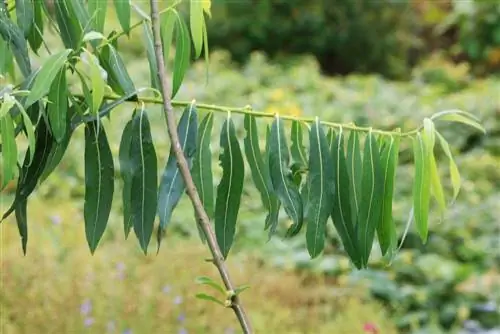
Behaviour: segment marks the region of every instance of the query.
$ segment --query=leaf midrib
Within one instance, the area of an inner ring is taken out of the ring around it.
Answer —
[[[281,148],[281,142],[280,125],[280,121],[278,118],[276,126],[277,127],[278,151],[280,170],[280,176],[281,176],[284,187],[292,208],[293,208],[294,212],[296,218],[299,219],[298,214],[290,195],[289,190],[286,184],[286,182],[284,176],[282,159]]]
[[[233,168],[233,164],[232,147],[230,139],[230,130],[229,132],[230,119],[228,119],[226,127],[227,127],[226,132],[227,139],[228,145],[228,150],[230,166],[229,173],[229,180],[228,193],[226,199],[225,211],[224,220],[224,253],[226,250],[226,246],[227,228],[226,230],[227,225],[229,202],[229,198],[230,200],[232,186]]]

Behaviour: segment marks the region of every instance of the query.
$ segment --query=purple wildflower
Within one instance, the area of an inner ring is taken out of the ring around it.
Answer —
[[[90,300],[89,299],[85,299],[85,301],[81,304],[80,309],[80,313],[85,316],[87,315],[91,312],[92,308],[92,304]]]
[[[184,321],[186,317],[184,313],[182,313],[177,317],[179,318],[177,318],[179,322],[184,322]]]
[[[85,327],[89,327],[93,325],[94,321],[94,318],[90,318],[92,317],[88,318],[85,318],[84,323]]]
[[[180,305],[183,301],[183,300],[182,296],[176,296],[174,299],[174,304],[176,305]]]
[[[165,285],[162,290],[163,292],[163,293],[167,294],[170,293],[171,289],[172,288],[168,285]]]

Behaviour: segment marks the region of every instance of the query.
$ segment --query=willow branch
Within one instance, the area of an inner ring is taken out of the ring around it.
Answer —
[[[170,97],[170,89],[166,74],[160,35],[160,28],[158,2],[157,0],[150,0],[151,8],[151,19],[156,61],[158,65],[158,72],[163,100],[163,105],[166,116],[168,131],[174,153],[177,159],[180,172],[186,186],[186,191],[191,201],[200,225],[206,237],[207,242],[213,257],[213,261],[219,272],[227,291],[232,294],[231,303],[230,307],[232,308],[238,319],[244,333],[250,333],[252,332],[249,320],[238,296],[234,294],[235,288],[232,282],[222,254],[218,246],[215,235],[212,229],[209,218],[202,204],[194,183],[186,160],[180,144],[176,126],[176,121],[173,108]]]

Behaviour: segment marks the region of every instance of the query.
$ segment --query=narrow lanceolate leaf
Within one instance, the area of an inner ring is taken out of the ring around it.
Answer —
[[[362,265],[366,268],[371,251],[376,229],[378,225],[382,208],[382,200],[384,183],[380,160],[380,155],[376,137],[370,132],[366,138],[364,148],[362,168],[361,194],[359,206],[359,210],[357,225],[358,243]]]
[[[34,15],[34,9],[33,0],[16,0],[15,3],[16,14],[18,26],[20,27],[23,32],[25,37],[27,37],[30,31],[31,27],[33,23]]]
[[[80,38],[83,37],[83,31],[77,19],[74,14],[70,8],[70,1],[63,1],[59,0],[54,2],[54,7],[55,15],[58,26],[60,33],[61,38],[65,47],[69,49],[77,49],[80,42]]]
[[[129,120],[125,126],[122,135],[119,148],[119,154],[120,174],[123,181],[122,202],[123,209],[124,229],[125,237],[128,238],[132,225],[131,207],[132,203],[132,165],[130,155],[130,151],[132,136],[132,120]]]
[[[132,186],[134,199],[131,205],[131,213],[134,230],[143,251],[146,255],[148,246],[152,234],[157,208],[157,188],[158,184],[157,169],[157,158],[151,134],[149,120],[145,110],[142,110],[134,116],[132,124],[132,135],[130,151],[130,159],[132,167]]]
[[[2,181],[0,185],[0,189],[2,189],[14,178],[17,167],[17,147],[15,139],[14,123],[9,113],[0,118],[0,137],[2,141],[2,156],[3,160],[2,163]]]
[[[90,58],[88,62],[90,69],[90,76],[92,95],[91,103],[90,105],[91,113],[95,115],[97,114],[102,103],[104,98],[105,90],[106,83],[101,75],[101,70],[98,59],[92,54],[88,53]]]
[[[159,247],[162,235],[170,221],[172,213],[185,190],[185,186],[173,148],[171,148],[170,154],[161,179],[158,196],[158,212],[160,220],[160,224],[158,232],[158,247]],[[192,161],[196,153],[197,133],[198,124],[197,121],[197,111],[194,105],[192,104],[185,108],[178,125],[177,131],[178,131],[181,148],[188,163],[189,170],[192,166]]]
[[[446,202],[442,185],[435,157],[433,153],[430,158],[430,167],[431,189],[431,194],[435,199],[438,205],[439,210],[442,220],[446,209]]]
[[[169,62],[170,48],[172,43],[174,30],[177,17],[177,13],[175,9],[170,9],[162,14],[161,19],[161,36],[163,48],[164,63],[167,65]]]
[[[124,95],[133,93],[135,90],[134,84],[129,75],[123,61],[121,57],[113,46],[107,43],[103,48],[99,56],[99,61],[101,65],[106,71],[108,75],[108,85],[112,88],[114,92],[122,96]]]
[[[172,92],[172,99],[176,95],[179,89],[184,78],[186,72],[189,66],[191,55],[191,44],[190,35],[186,24],[181,15],[177,15],[176,38],[176,51],[174,61],[173,77]]]
[[[344,137],[344,133],[341,128],[331,148],[331,152],[333,164],[332,173],[335,184],[333,200],[333,206],[331,215],[334,226],[342,241],[345,250],[357,268],[361,268],[360,257],[357,250],[356,242],[357,238],[356,231],[356,221],[351,211],[351,202],[350,198],[351,190],[351,183],[349,177],[345,154]]]
[[[28,236],[27,215],[27,199],[23,199],[16,203],[15,208],[15,215],[17,223],[19,233],[21,237],[21,242],[24,255],[26,255],[27,249]]]
[[[276,217],[271,217],[271,219],[267,220],[266,219],[265,230],[269,230],[268,236],[270,240],[276,232],[278,226],[279,210],[281,206],[281,202],[274,191],[270,175],[269,176],[269,189],[275,197],[275,201],[272,203],[277,207],[272,209],[273,212],[276,212]],[[271,142],[270,140],[271,136],[271,132],[270,127],[268,124],[266,127],[266,142],[265,153],[263,158],[265,167],[269,174],[269,166],[270,148]]]
[[[335,134],[334,130],[330,128],[328,131],[327,136],[327,140],[329,147],[329,148],[331,151],[334,146],[336,137]]]
[[[144,21],[143,26],[144,40],[145,38],[147,56],[149,65],[150,73],[150,78],[152,87],[160,91],[160,86],[158,72],[158,67],[155,55],[153,38],[152,33],[147,21]]]
[[[203,10],[203,5],[201,1],[197,0],[190,0],[190,26],[191,34],[195,52],[195,57],[198,58],[201,54],[202,49],[203,45],[203,25],[204,21]]]
[[[310,144],[309,165],[308,181],[309,185],[308,203],[307,203],[305,216],[307,224],[306,239],[308,252],[312,258],[316,257],[323,251],[325,235],[326,224],[333,207],[333,194],[335,191],[335,185],[331,173],[333,165],[326,137],[318,118],[316,120],[312,126],[310,132],[309,140]]]
[[[292,164],[299,164],[302,166],[306,166],[307,164],[305,149],[303,143],[303,135],[302,126],[300,121],[294,120],[292,121],[291,136],[291,147],[290,147],[292,159]]]
[[[10,48],[7,42],[2,38],[0,38],[0,75],[2,75],[6,76],[11,73],[14,66],[13,65],[13,56],[10,50]]]
[[[256,187],[260,194],[261,200],[264,207],[268,212],[265,222],[265,227],[273,226],[277,224],[279,213],[279,204],[278,199],[272,190],[272,186],[268,168],[265,167],[269,166],[265,162],[259,146],[259,142],[260,138],[258,132],[255,116],[246,113],[244,120],[244,127],[246,131],[246,135],[244,142],[245,154],[251,170],[252,178]]]
[[[423,242],[425,242],[427,238],[428,226],[428,217],[430,194],[430,161],[423,134],[419,133],[413,140],[413,145],[415,165],[415,175],[413,187],[413,199],[414,215],[416,227],[418,233]]]
[[[94,30],[102,33],[104,29],[106,15],[107,7],[107,0],[88,0],[87,4],[89,13],[91,17],[91,24]]]
[[[130,30],[130,26],[131,8],[129,0],[114,0],[114,5],[120,25],[125,33],[128,35]]]
[[[204,16],[203,17],[203,37],[204,49],[204,53],[206,72],[206,79],[208,82],[209,74],[209,53],[208,34],[206,24]]]
[[[51,85],[48,97],[49,101],[47,107],[49,121],[53,135],[57,143],[61,143],[65,135],[67,126],[68,100],[68,86],[67,84],[65,68],[63,68],[57,73],[55,78]]]
[[[4,41],[8,41],[11,50],[14,55],[19,68],[23,76],[26,78],[30,75],[31,71],[31,67],[27,43],[22,30],[16,25],[12,21],[8,16],[6,11],[0,11],[0,35],[3,37]]]
[[[448,143],[445,139],[440,133],[436,131],[435,133],[439,141],[441,147],[448,158],[449,162],[449,169],[451,181],[453,189],[453,196],[452,203],[455,201],[460,191],[461,183],[461,179],[460,174],[458,168],[456,164]]]
[[[220,164],[223,170],[222,178],[217,188],[217,193],[215,209],[215,225],[216,239],[225,259],[228,254],[234,238],[241,197],[243,189],[244,173],[244,163],[242,153],[236,136],[235,129],[232,119],[229,116],[224,123],[221,131],[220,144],[222,151],[219,157]]]
[[[197,149],[195,157],[193,161],[193,166],[191,170],[194,182],[208,217],[212,219],[214,214],[214,191],[212,169],[212,153],[210,145],[211,143],[211,137],[213,125],[213,113],[208,113],[201,122],[198,130]]]
[[[464,124],[474,128],[483,133],[487,133],[483,126],[480,125],[479,122],[474,119],[473,119],[472,115],[463,112],[461,113],[448,113],[443,115],[439,117],[439,119],[451,122],[455,122]]]
[[[85,129],[85,193],[84,214],[86,238],[92,254],[94,253],[107,225],[112,203],[114,188],[114,165],[111,151],[105,131],[104,126],[98,126],[98,121],[94,121],[86,124]]]
[[[351,214],[353,215],[353,220],[357,222],[357,217],[360,209],[361,193],[362,165],[361,150],[359,140],[359,136],[356,131],[352,131],[349,136],[347,148],[347,165],[350,183]]]
[[[39,49],[43,42],[44,23],[43,14],[43,5],[41,1],[34,1],[34,15],[32,24],[27,38],[32,50],[37,54]]]
[[[60,70],[62,70],[67,60],[68,56],[72,50],[68,49],[52,55],[44,62],[40,70],[35,77],[33,85],[27,98],[25,102],[25,108],[27,108],[37,101],[44,97],[49,91],[52,84]]]
[[[384,181],[382,203],[382,208],[380,221],[377,227],[377,235],[382,254],[385,255],[388,251],[396,246],[396,230],[392,215],[392,208],[396,169],[398,164],[400,136],[391,137],[393,136],[384,138],[381,156],[381,167]]]
[[[283,205],[286,213],[292,219],[293,224],[288,230],[287,235],[292,236],[296,235],[301,229],[303,222],[303,207],[302,198],[299,192],[298,186],[293,183],[291,170],[289,168],[290,157],[282,122],[283,121],[277,115],[271,127],[269,154],[269,166],[271,182],[274,190],[280,201]]]

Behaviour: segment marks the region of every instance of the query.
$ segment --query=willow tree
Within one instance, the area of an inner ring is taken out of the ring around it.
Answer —
[[[15,199],[3,216],[2,221],[14,213],[25,255],[28,241],[28,200],[36,189],[58,166],[76,129],[84,126],[85,151],[84,155],[85,191],[83,207],[86,237],[90,251],[94,253],[107,226],[116,182],[121,182],[125,237],[133,230],[143,251],[147,253],[157,217],[159,221],[157,235],[159,245],[181,196],[187,193],[193,205],[195,221],[212,254],[225,288],[205,277],[202,282],[219,288],[226,293],[226,300],[220,303],[234,311],[245,333],[251,332],[250,323],[238,296],[243,289],[234,286],[224,263],[234,239],[243,187],[257,187],[266,216],[263,226],[272,238],[278,226],[278,213],[283,209],[292,223],[285,234],[288,239],[305,235],[307,248],[311,258],[321,256],[325,243],[325,228],[330,218],[355,269],[367,268],[375,236],[383,255],[393,254],[398,250],[396,227],[391,213],[400,141],[412,141],[415,170],[413,185],[412,209],[408,226],[413,223],[422,241],[427,240],[430,200],[434,198],[442,214],[459,193],[460,175],[447,142],[434,126],[436,121],[460,122],[484,131],[477,119],[465,112],[457,110],[442,111],[424,119],[418,128],[405,132],[395,129],[391,131],[323,121],[319,117],[307,118],[253,111],[249,106],[241,108],[205,104],[175,100],[191,61],[203,57],[209,62],[206,22],[210,17],[210,0],[191,0],[186,15],[180,10],[181,0],[176,1],[160,11],[157,1],[150,1],[150,16],[128,1],[79,0],[53,1],[51,9],[44,1],[18,0],[0,3],[0,34],[1,74],[6,84],[0,88],[0,109],[2,188],[17,177]],[[137,87],[128,72],[116,41],[127,37],[132,29],[143,29],[143,41],[150,72],[150,87]],[[119,151],[120,180],[116,181],[113,159],[102,118],[107,116],[118,106],[127,103],[136,105],[123,130]],[[152,104],[161,104],[166,117],[166,125],[171,143],[171,150],[166,166],[158,166],[154,140],[151,135],[148,107]],[[45,47],[44,33],[50,27],[58,34],[64,47],[59,50],[47,50],[50,55],[35,69],[30,55]],[[441,146],[448,160],[453,193],[447,202],[440,179],[434,152],[437,145]],[[214,135],[220,135],[222,178],[216,186],[213,182],[211,140]],[[107,10],[115,10],[122,32],[106,32]],[[237,117],[244,117],[245,138],[239,138],[232,120]],[[19,137],[27,138],[28,147],[18,162]],[[74,92],[68,84],[70,77],[76,77],[82,89]],[[215,116],[225,119],[220,129],[212,129]],[[250,171],[254,185],[244,184],[244,174]],[[136,10],[141,19],[132,24],[131,14]],[[200,109],[208,111],[202,120],[197,119]],[[166,65],[172,70],[170,83],[165,72]],[[163,167],[162,178],[157,180],[157,169]],[[261,136],[266,137],[266,147],[260,147]],[[175,109],[183,111],[177,123]],[[200,295],[201,298],[217,301],[213,296]]]

